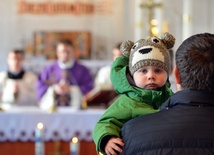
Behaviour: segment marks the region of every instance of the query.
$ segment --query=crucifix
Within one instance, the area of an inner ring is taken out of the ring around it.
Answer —
[[[144,3],[140,5],[141,8],[145,8],[148,9],[148,15],[149,29],[149,35],[152,36],[154,35],[152,30],[153,26],[152,21],[154,17],[154,10],[155,8],[159,8],[162,7],[162,3],[155,3],[154,0],[148,0],[147,3]]]

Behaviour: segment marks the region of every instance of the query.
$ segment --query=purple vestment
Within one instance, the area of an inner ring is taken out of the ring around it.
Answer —
[[[49,66],[44,69],[40,74],[38,78],[37,85],[38,101],[40,101],[40,100],[47,90],[49,86],[57,83],[61,80],[63,79],[71,85],[78,85],[78,86],[82,92],[84,94],[88,93],[93,87],[93,79],[88,68],[87,68],[78,62],[76,60],[71,68],[67,69],[61,69],[59,66],[57,60],[56,62]]]

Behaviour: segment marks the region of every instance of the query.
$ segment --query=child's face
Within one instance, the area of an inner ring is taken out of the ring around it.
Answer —
[[[145,66],[139,69],[133,74],[133,78],[135,82],[136,86],[137,86],[144,89],[156,89],[161,87],[166,83],[167,77],[167,73],[163,68],[155,66]]]

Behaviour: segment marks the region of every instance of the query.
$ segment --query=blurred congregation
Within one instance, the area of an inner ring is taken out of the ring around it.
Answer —
[[[211,16],[214,12],[212,8],[214,1],[210,0],[204,0],[202,5],[200,0],[116,0],[4,0],[0,0],[0,35],[0,111],[0,149],[1,155],[19,155],[24,153],[26,147],[29,155],[64,155],[69,154],[74,150],[78,149],[78,154],[97,155],[94,143],[92,142],[91,133],[98,119],[113,102],[120,95],[116,93],[111,82],[110,75],[111,66],[114,60],[121,55],[120,46],[123,41],[131,40],[135,42],[141,38],[146,38],[150,36],[157,36],[163,33],[168,32],[172,33],[176,39],[174,47],[170,50],[171,62],[172,62],[171,71],[173,70],[174,60],[174,52],[182,41],[193,34],[206,31],[214,34],[214,21]],[[44,143],[37,145],[35,142],[36,131],[34,130],[39,122],[42,122],[46,130],[44,130]],[[177,86],[173,75],[171,72],[169,79],[173,92],[177,92]],[[71,146],[71,139],[76,136],[81,142],[78,146]],[[43,152],[34,152],[38,145]],[[14,152],[7,147],[14,146]],[[85,126],[77,123],[82,121]],[[204,11],[199,13],[199,8]],[[56,121],[57,125],[52,122]]]

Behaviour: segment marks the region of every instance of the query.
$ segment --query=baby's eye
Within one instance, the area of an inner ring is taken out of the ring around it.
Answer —
[[[142,69],[139,71],[145,74],[148,72],[147,69]]]
[[[155,69],[155,73],[161,73],[162,71],[162,69]]]

